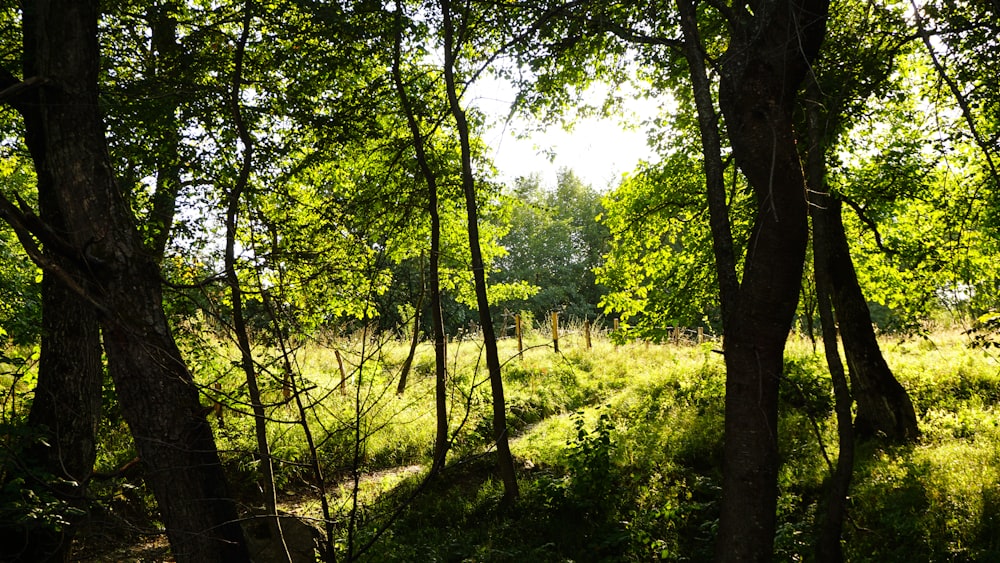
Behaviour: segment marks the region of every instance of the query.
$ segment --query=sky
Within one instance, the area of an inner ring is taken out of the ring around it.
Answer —
[[[522,139],[516,134],[531,130],[533,124],[525,118],[516,118],[505,124],[514,91],[504,84],[484,78],[471,90],[471,103],[486,113],[495,125],[486,131],[483,138],[490,148],[495,165],[502,180],[510,182],[518,177],[538,173],[542,174],[542,186],[555,187],[557,170],[564,167],[570,169],[587,184],[600,191],[605,191],[617,185],[623,173],[631,172],[641,159],[651,160],[652,155],[641,127],[629,127],[621,124],[618,119],[584,118],[575,123],[569,132],[557,124]],[[636,102],[629,104],[633,124],[652,116],[656,104],[652,102]],[[600,93],[591,91],[591,95],[596,97]]]

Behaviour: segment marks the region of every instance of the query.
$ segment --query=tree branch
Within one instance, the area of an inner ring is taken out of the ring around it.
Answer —
[[[605,20],[601,20],[599,24],[601,28],[613,34],[621,39],[634,43],[648,45],[659,45],[666,46],[677,49],[683,48],[683,41],[678,39],[666,38],[647,35],[639,33],[619,24]]]
[[[874,236],[876,245],[882,253],[889,255],[896,255],[897,251],[885,247],[879,232],[876,222],[866,215],[864,207],[846,196],[838,195],[837,198],[846,203],[853,209],[858,217],[872,232]]]
[[[996,184],[1000,186],[1000,173],[994,161],[991,149],[977,128],[971,106],[968,99],[963,93],[955,80],[948,74],[943,62],[939,58],[931,41],[931,35],[926,28],[918,6],[914,0],[910,0],[914,10],[915,22],[917,26],[919,35],[924,45],[936,71],[952,93],[961,110],[973,139],[982,152],[991,175]]]
[[[16,108],[20,105],[18,98],[27,92],[48,83],[47,79],[37,76],[29,78],[23,81],[19,81],[5,69],[0,69],[0,89],[0,103],[9,103]]]
[[[16,207],[4,195],[0,194],[0,218],[11,227],[25,251],[33,262],[45,271],[56,276],[69,288],[92,305],[103,315],[107,315],[109,311],[103,304],[99,302],[68,272],[48,256],[39,248],[32,231],[28,226],[25,213]]]

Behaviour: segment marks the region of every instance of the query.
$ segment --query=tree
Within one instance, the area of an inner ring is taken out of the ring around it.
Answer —
[[[432,335],[435,354],[435,391],[436,431],[432,472],[438,472],[444,467],[449,444],[447,406],[447,338],[445,333],[441,300],[442,294],[440,278],[441,272],[441,224],[437,176],[431,168],[425,145],[424,135],[402,77],[403,10],[403,2],[396,0],[396,35],[393,47],[393,79],[406,120],[413,139],[413,146],[420,171],[427,185],[427,210],[430,221],[430,235],[428,289],[430,299]],[[421,287],[421,298],[414,312],[414,333],[416,336],[423,292]],[[398,393],[402,393],[405,382],[405,371],[401,376]],[[407,362],[407,368],[412,359],[414,346],[411,346],[411,352]]]
[[[4,219],[15,229],[33,260],[60,279],[96,311],[100,319],[108,367],[160,509],[176,557],[180,561],[206,558],[220,560],[247,560],[247,552],[209,426],[199,403],[197,390],[173,340],[163,311],[158,265],[143,249],[128,204],[117,186],[110,163],[98,103],[98,14],[96,2],[41,1],[25,3],[22,14],[25,64],[24,81],[40,82],[29,94],[37,113],[25,112],[26,136],[38,177],[51,179],[39,182],[39,201],[51,201],[63,223],[43,225],[27,207],[15,205],[3,197]],[[45,244],[46,254],[38,250],[36,239]],[[59,258],[49,259],[47,252],[58,250]]]
[[[96,454],[97,426],[101,411],[101,389],[104,375],[100,347],[100,335],[96,313],[90,303],[80,299],[68,284],[50,272],[44,272],[40,286],[41,338],[37,379],[25,434],[15,459],[3,476],[4,485],[19,478],[24,480],[25,491],[40,491],[44,496],[52,495],[62,504],[59,515],[47,515],[63,520],[63,527],[25,517],[24,525],[2,529],[2,557],[61,560],[67,559],[80,515],[87,512],[86,486],[92,472]],[[65,229],[65,222],[52,195],[52,175],[26,172],[24,145],[19,143],[18,154],[8,160],[7,176],[21,193],[27,193],[33,179],[36,186],[41,220],[59,229]],[[6,101],[38,121],[38,112],[22,99],[15,96]],[[4,68],[0,81],[17,89],[17,79]],[[65,259],[46,247],[46,258],[61,264]],[[4,22],[16,21],[15,14],[4,14]]]
[[[582,182],[570,169],[559,170],[555,190],[547,190],[540,185],[538,177],[519,178],[511,196],[513,207],[509,230],[500,241],[508,252],[498,260],[496,281],[509,283],[526,282],[537,288],[537,293],[523,300],[508,302],[506,306],[531,311],[536,318],[543,318],[548,311],[560,310],[569,318],[593,319],[602,291],[596,280],[594,270],[602,264],[602,256],[609,237],[607,228],[596,220],[604,211],[599,192]]]
[[[914,441],[919,435],[916,416],[907,392],[893,376],[883,357],[874,331],[868,306],[857,278],[841,216],[841,202],[831,194],[826,180],[827,149],[846,128],[845,124],[860,108],[861,100],[887,88],[897,55],[906,43],[905,37],[898,38],[888,30],[856,29],[860,26],[899,28],[901,24],[890,8],[883,8],[873,13],[856,14],[841,6],[834,12],[837,24],[809,79],[808,94],[801,100],[809,123],[800,128],[803,139],[799,146],[806,146],[813,227],[813,240],[818,276],[820,270],[826,273],[835,316],[844,348],[858,411],[855,423],[857,435],[861,438],[881,436],[890,441],[901,442]]]
[[[920,6],[911,0],[918,34],[925,48],[935,71],[961,110],[966,130],[972,141],[981,152],[984,167],[995,188],[1000,182],[1000,139],[997,135],[997,112],[1000,107],[1000,97],[997,93],[995,74],[992,70],[998,45],[997,32],[1000,28],[1000,5],[984,3],[961,5],[950,3]],[[936,47],[931,37],[935,37],[946,45],[946,50]]]
[[[39,352],[38,377],[27,422],[27,432],[15,469],[4,476],[5,483],[15,478],[23,478],[27,489],[52,494],[66,506],[62,509],[65,529],[28,520],[23,528],[2,529],[4,557],[15,556],[28,560],[66,560],[80,516],[88,509],[85,491],[96,457],[97,426],[101,413],[101,393],[103,370],[96,310],[56,276],[46,271],[41,282],[41,342]],[[50,225],[62,225],[61,215],[51,197],[51,176],[39,175],[38,180],[41,217]],[[57,254],[48,252],[48,260],[63,261]]]
[[[684,51],[694,87],[705,154],[713,235],[719,269],[727,378],[726,388],[723,502],[715,553],[718,561],[765,561],[771,557],[775,522],[776,482],[779,463],[777,448],[777,390],[783,367],[783,349],[796,307],[806,245],[806,215],[805,184],[795,145],[793,118],[795,95],[823,41],[828,2],[757,2],[753,7],[741,6],[724,13],[729,29],[729,43],[720,65],[719,106],[725,118],[733,155],[756,197],[756,210],[742,276],[738,286],[731,256],[732,243],[725,214],[718,132],[706,76],[694,2],[678,1],[684,37]]]
[[[620,314],[625,334],[656,341],[671,338],[673,326],[694,326],[704,324],[720,332],[719,287],[705,189],[704,159],[699,149],[698,132],[677,119],[670,125],[674,131],[668,153],[659,162],[647,164],[625,179],[620,186],[606,197],[607,210],[602,219],[612,232],[605,264],[598,271],[598,279],[608,290],[601,303],[608,311]],[[731,176],[734,184],[725,203],[736,253],[744,247],[748,237],[751,203],[745,185],[729,161],[719,173]],[[676,114],[682,116],[696,111],[685,101]]]
[[[804,179],[794,135],[795,99],[823,40],[829,3],[825,1],[760,1],[731,7],[680,0],[676,12],[644,6],[601,3],[589,5],[567,27],[580,33],[561,43],[576,57],[566,65],[568,76],[580,77],[580,61],[592,63],[608,54],[588,57],[594,45],[584,31],[603,30],[627,42],[648,47],[647,56],[658,66],[665,59],[655,48],[673,47],[683,54],[695,102],[702,141],[709,216],[720,296],[727,376],[723,500],[716,555],[719,561],[764,561],[772,556],[779,461],[777,449],[777,391],[783,368],[783,348],[796,310],[807,241],[807,210]],[[733,156],[755,196],[752,225],[740,277],[738,270],[723,174],[722,141],[707,64],[715,64],[719,77],[718,98]],[[662,72],[677,81],[683,67],[665,66]],[[679,31],[683,39],[670,36]]]
[[[493,433],[497,449],[499,470],[504,486],[504,497],[508,502],[520,495],[507,433],[506,410],[501,370],[486,284],[486,275],[479,234],[479,216],[477,206],[476,180],[473,173],[470,140],[470,131],[465,111],[461,104],[456,77],[457,61],[463,46],[462,38],[468,35],[471,12],[454,14],[450,0],[440,0],[444,57],[444,77],[449,104],[461,145],[462,178],[461,182],[465,196],[471,264],[481,325],[492,392],[493,420]]]

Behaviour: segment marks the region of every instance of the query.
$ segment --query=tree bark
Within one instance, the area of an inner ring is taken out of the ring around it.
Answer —
[[[825,216],[829,211],[827,194],[815,187],[824,185],[826,172],[825,153],[818,105],[813,103],[806,106],[809,139],[807,161],[807,174],[810,198],[810,212],[813,222],[813,256],[817,305],[820,316],[824,351],[831,376],[834,393],[838,432],[839,453],[836,466],[830,479],[825,508],[818,517],[819,533],[816,543],[816,561],[820,563],[838,563],[843,561],[841,541],[844,520],[846,515],[848,494],[853,475],[855,451],[855,431],[852,411],[853,403],[844,366],[838,348],[838,336],[834,314],[833,295],[833,283],[830,268],[831,245],[832,239],[829,222]],[[812,88],[812,94],[817,94],[816,89]]]
[[[227,487],[211,431],[200,404],[197,389],[172,338],[163,310],[159,272],[156,262],[143,247],[128,204],[114,181],[98,104],[98,3],[94,0],[39,0],[23,3],[25,76],[41,76],[49,82],[38,90],[38,122],[29,125],[28,135],[37,135],[42,144],[42,153],[32,152],[37,172],[52,179],[52,193],[40,194],[40,199],[51,197],[65,220],[64,260],[74,267],[67,270],[81,288],[89,288],[86,298],[100,304],[105,353],[124,417],[131,428],[139,455],[147,468],[146,476],[157,501],[177,561],[239,561],[248,559],[245,543]]]
[[[721,306],[724,326],[728,325],[728,318],[733,312],[739,294],[739,280],[736,269],[736,259],[726,196],[724,173],[725,168],[721,155],[722,142],[719,130],[719,117],[715,109],[711,87],[702,51],[700,32],[698,31],[694,0],[678,0],[681,27],[684,39],[683,50],[688,66],[697,113],[704,160],[703,165],[706,181],[706,190],[717,275],[719,280]]]
[[[854,397],[857,402],[856,433],[860,439],[882,438],[889,442],[906,443],[917,441],[920,434],[914,408],[907,392],[893,375],[881,351],[872,323],[869,309],[856,275],[842,221],[841,201],[824,192],[818,194],[819,201],[814,211],[814,223],[817,237],[829,237],[823,245],[826,250],[821,257],[826,261],[830,276],[832,295],[836,319],[843,342]]]
[[[443,469],[449,447],[447,397],[447,358],[446,337],[441,303],[440,266],[441,229],[437,178],[430,166],[423,135],[402,79],[401,60],[401,49],[403,29],[403,3],[397,0],[396,4],[397,26],[393,57],[393,79],[411,133],[417,163],[428,187],[428,210],[431,234],[428,278],[432,327],[435,356],[435,395],[436,431],[431,473],[436,473]],[[419,305],[414,323],[419,319]]]
[[[841,201],[831,194],[826,182],[826,130],[838,130],[837,100],[825,99],[818,84],[811,77],[803,107],[807,120],[808,133],[804,143],[808,148],[808,169],[817,281],[822,270],[825,274],[836,323],[843,342],[853,396],[858,405],[854,431],[859,439],[881,438],[891,443],[906,443],[915,441],[920,435],[914,408],[907,392],[893,375],[881,351],[874,329],[868,305],[857,277],[842,219]]]
[[[723,496],[716,550],[716,561],[770,561],[773,550],[779,460],[777,446],[778,383],[783,371],[783,352],[798,300],[808,232],[804,177],[796,148],[792,119],[796,93],[824,38],[828,0],[786,0],[754,3],[752,12],[746,7],[736,8],[730,43],[721,66],[719,104],[726,121],[735,159],[756,196],[757,210],[747,252],[739,294],[726,319],[724,348],[727,371],[723,484]]]
[[[56,497],[84,513],[88,509],[85,491],[96,456],[96,432],[101,413],[103,373],[97,312],[58,276],[45,271],[42,282],[42,325],[38,378],[27,422],[30,442],[24,444],[22,467],[27,470],[27,486],[48,488]],[[68,558],[78,519],[70,516],[68,525],[61,532],[48,527],[11,526],[0,529],[0,559],[46,560],[60,561]],[[36,178],[39,195],[40,218],[56,232],[65,233],[65,223],[55,201],[50,196],[53,190],[51,177],[40,172]],[[29,129],[36,131],[40,118],[37,101],[37,89],[29,89],[9,101],[22,115]],[[25,142],[32,155],[44,156],[43,138],[36,134],[27,136]],[[64,268],[68,265],[55,251],[46,251],[45,259]],[[17,79],[5,71],[0,88],[16,85]]]
[[[24,452],[23,465],[28,471],[26,486],[46,489],[60,500],[85,513],[88,509],[86,488],[96,458],[96,432],[101,413],[101,389],[103,378],[99,327],[95,310],[55,277],[45,274],[42,283],[42,336],[37,382],[28,421],[31,442]],[[0,531],[0,560],[39,561],[67,561],[80,517],[63,513],[69,525],[60,530],[49,527],[6,527]]]
[[[820,259],[814,259],[816,266],[818,308],[821,319],[821,326],[824,350],[831,376],[835,400],[835,410],[837,419],[839,452],[837,462],[830,480],[825,508],[819,517],[819,533],[816,544],[816,561],[822,563],[837,563],[843,561],[841,542],[843,523],[846,517],[849,488],[852,481],[855,452],[855,434],[852,416],[853,401],[847,383],[847,377],[840,356],[831,300],[829,272],[820,273]]]
[[[506,420],[506,409],[501,371],[495,333],[490,311],[485,278],[485,269],[480,245],[475,182],[472,169],[470,136],[466,115],[459,102],[455,76],[455,64],[456,46],[454,41],[455,29],[449,0],[441,0],[444,41],[444,74],[449,103],[460,139],[462,166],[462,184],[466,202],[471,262],[480,321],[482,327],[487,367],[490,379],[492,396],[494,440],[497,448],[499,473],[504,486],[504,500],[508,503],[520,495],[509,442]]]

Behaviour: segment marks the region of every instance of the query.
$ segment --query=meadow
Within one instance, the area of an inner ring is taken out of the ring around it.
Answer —
[[[446,469],[437,478],[427,478],[434,435],[433,352],[428,343],[418,346],[406,393],[396,395],[396,378],[407,353],[406,339],[335,338],[305,343],[284,356],[269,349],[258,350],[269,408],[269,430],[282,509],[330,535],[337,560],[392,561],[699,561],[711,559],[721,491],[724,368],[717,341],[618,345],[597,334],[589,350],[578,327],[562,336],[557,354],[543,331],[529,333],[521,357],[512,338],[500,341],[512,448],[519,470],[521,498],[505,505],[491,447],[489,390],[480,346],[471,338],[449,343],[449,404],[452,445]],[[888,362],[915,402],[923,437],[915,446],[886,447],[874,442],[859,445],[844,534],[845,557],[850,561],[1000,561],[1000,364],[991,350],[971,347],[969,335],[942,329],[921,337],[881,339]],[[817,516],[837,454],[833,398],[820,345],[796,335],[788,343],[779,432],[782,457],[775,559],[781,561],[810,561]],[[141,471],[120,471],[135,455],[109,391],[97,473],[114,477],[92,482],[97,521],[79,542],[76,560],[153,559],[166,553],[152,499],[143,484]],[[219,404],[222,418],[211,415],[227,471],[248,515],[259,505],[253,421],[245,404],[245,387],[224,343],[194,339],[186,350],[205,389],[206,408]],[[319,473],[298,417],[305,411]],[[5,401],[8,417],[18,401],[16,384]],[[297,375],[289,383],[282,370],[289,368]]]

